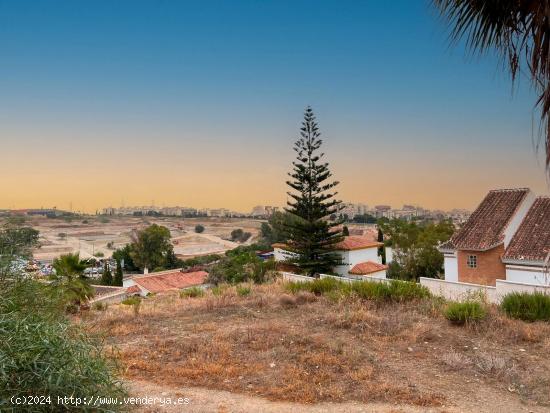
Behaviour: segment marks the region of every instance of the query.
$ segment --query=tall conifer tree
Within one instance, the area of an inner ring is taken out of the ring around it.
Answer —
[[[122,266],[120,260],[117,260],[116,263],[116,268],[115,275],[113,281],[113,285],[118,286],[123,286],[123,273]]]
[[[288,236],[288,249],[293,254],[288,254],[287,261],[295,265],[304,273],[311,276],[333,272],[334,267],[342,263],[340,257],[335,251],[336,244],[343,240],[343,234],[335,228],[341,225],[343,221],[330,222],[328,217],[339,212],[340,201],[336,200],[337,192],[332,191],[339,181],[330,181],[332,174],[329,169],[329,164],[323,160],[325,154],[319,151],[322,144],[321,136],[315,116],[311,108],[306,107],[299,138],[294,145],[294,149],[297,155],[293,165],[293,170],[289,174],[291,179],[286,183],[293,189],[287,193],[293,199],[287,203],[286,211],[297,217],[286,224]]]
[[[113,279],[111,271],[107,261],[105,261],[103,272],[101,279],[102,284],[105,285],[109,286],[113,284]]]

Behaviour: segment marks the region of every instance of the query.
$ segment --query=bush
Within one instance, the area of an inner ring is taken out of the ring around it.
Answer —
[[[430,293],[425,287],[413,282],[397,281],[388,282],[364,281],[354,281],[350,283],[344,282],[334,278],[316,279],[310,282],[288,282],[285,287],[287,291],[295,294],[300,291],[308,291],[317,295],[330,295],[330,299],[336,299],[353,294],[363,299],[402,301],[407,301],[417,299],[421,299],[430,297]]]
[[[55,295],[50,294],[49,287],[33,281],[28,281],[14,285],[1,285],[3,293],[0,297],[0,385],[0,411],[21,412],[84,411],[119,411],[124,406],[114,405],[92,406],[68,406],[64,408],[57,403],[59,397],[71,396],[80,397],[122,398],[125,394],[120,381],[113,374],[116,368],[104,355],[101,342],[94,338],[85,334],[81,328],[69,322],[60,311],[55,311],[60,305],[50,303]],[[8,404],[11,397],[20,397],[28,395],[50,397],[51,404],[13,405]],[[28,300],[32,294],[32,303]]]
[[[510,317],[532,322],[537,320],[550,321],[550,296],[545,294],[536,292],[537,293],[510,293],[504,297],[501,303],[502,310]]]
[[[213,295],[216,296],[221,296],[227,288],[227,287],[223,285],[218,285],[220,286],[216,286],[211,289]]]
[[[196,233],[200,233],[204,232],[204,228],[205,229],[203,225],[198,224],[198,225],[195,226],[195,231]]]
[[[271,278],[272,271],[274,268],[274,260],[263,261],[256,255],[255,250],[247,247],[239,247],[231,251],[227,251],[226,256],[219,260],[209,271],[207,282],[215,285],[222,283],[237,284],[250,281],[259,284],[266,282]]]
[[[467,323],[474,323],[483,320],[487,314],[485,307],[479,301],[466,301],[464,302],[452,302],[447,307],[444,314],[447,319],[453,323],[461,325]]]
[[[389,283],[389,294],[391,299],[395,301],[408,301],[416,299],[421,299],[428,298],[432,295],[427,288],[419,283],[415,282],[397,281],[398,280]]]
[[[181,267],[186,268],[194,267],[196,266],[209,264],[218,261],[222,258],[222,256],[218,254],[210,254],[208,255],[191,258],[184,260],[181,261]]]
[[[92,309],[98,311],[105,311],[108,307],[109,306],[105,303],[100,301],[96,302],[95,301],[92,305]]]
[[[183,298],[194,298],[201,297],[205,294],[203,289],[199,287],[192,287],[184,290],[180,292],[180,297]]]
[[[353,283],[351,287],[354,293],[361,298],[364,299],[385,300],[390,298],[390,288],[388,284],[381,282],[363,281],[359,281]]]
[[[238,295],[241,296],[241,297],[250,295],[251,291],[251,288],[247,286],[237,286],[236,289]]]
[[[141,302],[141,298],[140,298],[137,296],[132,296],[125,299],[121,302],[121,304],[126,305],[136,305],[136,304]]]

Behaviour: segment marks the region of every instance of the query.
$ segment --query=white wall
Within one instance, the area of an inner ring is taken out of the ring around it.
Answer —
[[[504,248],[507,248],[513,236],[517,230],[536,198],[535,194],[529,190],[525,198],[512,218],[509,223],[504,232]]]
[[[312,282],[316,278],[301,275],[288,272],[279,272],[282,276],[283,280],[290,281],[308,282]]]
[[[506,281],[521,283],[533,284],[548,285],[550,284],[550,275],[544,273],[543,269],[539,267],[522,267],[510,265],[506,265]]]
[[[525,292],[529,293],[540,292],[550,295],[550,286],[537,285],[525,283],[518,283],[505,280],[496,280],[496,287],[443,280],[420,277],[420,283],[425,286],[435,295],[443,296],[447,299],[457,301],[462,301],[480,293],[485,294],[489,302],[498,304],[502,299],[506,295],[513,292]]]
[[[350,268],[349,263],[349,251],[337,251],[337,252],[341,257],[343,265],[339,265],[334,268],[334,271],[338,274],[342,276],[346,276],[347,275]]]
[[[341,256],[343,264],[335,267],[334,271],[341,276],[348,276],[349,271],[357,264],[362,262],[371,261],[381,263],[381,259],[377,256],[378,247],[374,247],[372,248],[368,248],[349,251],[334,251]],[[275,261],[284,261],[292,254],[280,248],[274,248],[274,257]]]
[[[485,294],[489,302],[498,302],[498,297],[496,287],[473,284],[428,278],[420,277],[420,284],[428,288],[432,294],[442,296],[447,299],[457,301],[462,301],[480,293]]]
[[[137,285],[133,278],[125,278],[127,279],[123,279],[123,288],[127,288],[132,286]],[[138,285],[141,291],[140,294],[142,296],[148,296],[146,295],[150,292],[143,287],[139,285]]]
[[[123,279],[123,287],[126,288],[131,286],[136,285],[136,284],[132,278],[127,278]]]
[[[344,265],[338,266],[334,269],[337,273],[343,276],[347,276],[349,272],[355,265],[363,262],[370,261],[378,263],[382,263],[380,257],[377,255],[378,249],[376,246],[371,248],[367,248],[348,251],[339,251],[343,259]]]
[[[458,265],[456,253],[454,254],[444,254],[444,274],[445,280],[450,281],[458,281]]]
[[[546,285],[540,285],[525,283],[521,283],[513,282],[506,280],[496,280],[496,286],[498,298],[501,299],[507,294],[514,292],[523,292],[530,293],[539,292],[550,295],[550,286]]]
[[[393,251],[391,247],[385,247],[386,260],[386,264],[390,264],[393,260]]]

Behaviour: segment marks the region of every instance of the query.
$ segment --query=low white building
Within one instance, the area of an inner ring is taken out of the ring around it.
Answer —
[[[381,263],[381,259],[378,255],[378,248],[383,247],[383,243],[374,241],[370,238],[361,236],[346,236],[336,247],[335,252],[341,256],[342,264],[336,267],[335,271],[338,275],[348,277],[361,278],[364,276],[372,276],[385,278],[386,272],[388,266]],[[293,254],[286,244],[278,243],[273,245],[275,261],[283,262],[291,258]]]

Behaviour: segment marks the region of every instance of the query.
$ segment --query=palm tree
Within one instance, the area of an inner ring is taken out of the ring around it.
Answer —
[[[482,53],[491,50],[497,50],[510,72],[513,80],[526,69],[533,85],[538,94],[536,105],[541,109],[541,139],[537,145],[537,150],[543,143],[546,151],[546,169],[550,177],[550,126],[549,122],[550,110],[550,0],[433,0],[434,4],[451,26],[451,40],[455,42],[464,37],[466,41],[466,45],[470,50]]]
[[[53,266],[55,270],[58,277],[77,277],[82,275],[86,267],[80,260],[78,252],[73,254],[69,253],[69,254],[62,255],[53,261]]]
[[[94,296],[94,289],[84,280],[83,273],[86,266],[80,262],[79,253],[71,254],[62,255],[54,260],[53,265],[56,272],[52,286],[61,303],[68,309],[74,310],[79,307],[82,302]]]

